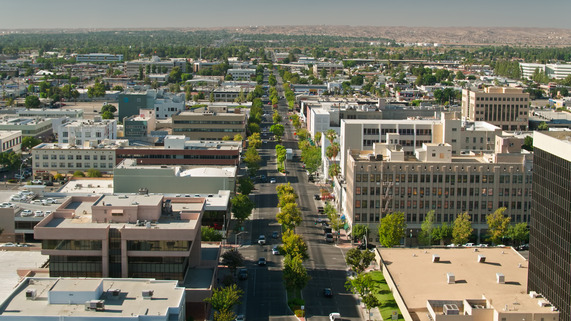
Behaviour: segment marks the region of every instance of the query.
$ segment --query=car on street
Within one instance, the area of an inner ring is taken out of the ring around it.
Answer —
[[[246,320],[244,315],[238,315],[235,320],[236,321],[244,321]]]
[[[324,207],[318,206],[317,209],[318,209],[318,213],[323,214],[324,212]]]
[[[241,280],[246,280],[248,277],[248,272],[246,268],[241,268],[238,272],[238,278]]]
[[[325,240],[327,243],[331,243],[335,240],[333,240],[333,236],[332,233],[326,233],[325,236]]]
[[[517,247],[516,248],[517,251],[520,251],[529,250],[529,244],[523,244]]]
[[[275,230],[272,234],[272,238],[275,239],[277,239],[279,237],[279,233],[276,231]]]
[[[321,200],[321,196],[319,194],[315,194],[314,197],[315,200]]]
[[[272,250],[272,254],[274,255],[278,255],[280,254],[279,249],[279,248],[277,245],[273,247]]]
[[[333,293],[331,288],[324,288],[323,293],[324,296],[330,298],[333,296]]]
[[[17,247],[17,245],[13,243],[6,243],[1,246],[3,247]]]
[[[260,177],[260,181],[263,183],[266,183],[267,182],[267,178],[266,175],[261,175]]]
[[[341,317],[340,313],[336,312],[334,312],[329,314],[329,320],[331,321],[340,320],[341,318]]]
[[[35,179],[31,181],[32,184],[37,185],[42,185],[43,183],[43,181],[39,179]]]
[[[258,238],[258,244],[260,245],[264,245],[266,244],[266,240],[265,235],[260,235]]]
[[[268,263],[267,262],[265,257],[261,257],[258,259],[258,263],[256,263],[260,266],[264,266]]]
[[[51,214],[53,212],[51,210],[47,210],[46,212],[45,210],[44,216],[47,216]]]

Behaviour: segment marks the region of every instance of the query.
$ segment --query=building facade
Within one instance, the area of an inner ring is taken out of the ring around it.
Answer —
[[[489,87],[482,91],[471,91],[464,88],[462,92],[462,116],[466,119],[472,121],[484,121],[502,128],[502,130],[521,131],[527,130],[529,117],[529,94],[522,91],[522,89],[501,87]]]
[[[113,54],[95,53],[92,53],[88,54],[78,54],[76,57],[76,62],[119,62],[123,61],[123,55],[119,54]]]
[[[117,139],[117,120],[113,119],[102,119],[96,116],[94,120],[78,120],[65,123],[58,127],[58,141],[63,144],[77,145],[81,146],[87,143],[93,142],[98,144],[106,140],[113,140]]]
[[[166,280],[183,280],[189,267],[199,266],[201,258],[200,226],[205,203],[203,198],[171,199],[167,200],[161,195],[136,195],[71,196],[53,213],[48,216],[34,228],[35,238],[42,241],[42,254],[50,256],[49,272],[51,277],[103,277],[126,278],[154,278]]]
[[[561,320],[571,320],[571,206],[571,132],[534,132],[534,161],[532,205],[531,214],[530,238],[528,290],[543,294],[561,313]]]
[[[17,153],[21,151],[22,135],[21,131],[0,131],[0,152],[8,152],[12,151]]]
[[[185,111],[172,115],[172,130],[174,135],[184,135],[193,140],[222,140],[226,135],[232,138],[237,134],[241,135],[246,138],[246,114],[240,113],[213,113],[211,112],[197,113],[189,111]]]
[[[494,155],[452,157],[450,144],[440,144],[424,143],[422,148],[415,151],[415,156],[407,156],[400,145],[376,144],[373,151],[352,151],[348,155],[346,181],[347,194],[345,200],[347,219],[353,224],[363,224],[376,225],[386,215],[392,212],[404,212],[408,229],[413,229],[416,236],[428,211],[435,210],[435,224],[447,223],[451,224],[458,214],[468,211],[479,240],[482,230],[487,229],[486,216],[502,206],[507,208],[505,215],[509,215],[514,223],[529,222],[530,218],[532,184],[531,159],[530,154],[520,154],[506,160],[494,158]]]

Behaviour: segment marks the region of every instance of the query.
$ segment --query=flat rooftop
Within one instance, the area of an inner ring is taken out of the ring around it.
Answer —
[[[7,299],[14,289],[19,283],[21,279],[17,273],[18,269],[36,269],[41,267],[49,258],[47,255],[42,255],[39,250],[33,251],[7,250],[2,250],[0,253],[0,265],[3,267],[0,270],[0,303]]]
[[[184,297],[184,289],[177,286],[177,281],[158,281],[146,279],[80,279],[72,278],[68,279],[52,278],[31,278],[26,280],[24,284],[16,290],[12,298],[5,302],[0,309],[2,317],[14,317],[35,316],[40,317],[56,316],[72,316],[84,318],[116,317],[151,316],[164,316],[171,307],[178,308]],[[50,303],[56,296],[63,297],[67,292],[72,298],[76,293],[83,298],[91,296],[93,300],[105,300],[105,311],[86,310],[84,301],[76,303]],[[37,296],[35,300],[26,299],[26,290],[36,290]],[[154,290],[152,299],[143,299],[142,292],[148,290]],[[116,298],[106,291],[114,289],[120,290],[120,294]],[[101,286],[102,294],[96,290]]]
[[[98,178],[96,179],[73,179],[66,183],[59,191],[61,193],[73,195],[82,194],[80,195],[94,194],[92,195],[113,194],[113,178]]]
[[[520,313],[527,312],[551,312],[551,308],[538,306],[537,299],[532,299],[527,293],[528,262],[517,252],[511,248],[441,248],[419,249],[388,249],[384,248],[379,251],[409,311],[418,311],[416,314],[421,321],[428,320],[426,313],[427,300],[450,300],[481,299],[483,295],[492,302],[492,306],[499,311],[507,305],[510,309],[517,308]],[[457,281],[453,284],[447,284],[447,273],[453,273]],[[496,280],[496,273],[502,273],[505,277],[505,284],[499,284]],[[432,263],[433,254],[439,255],[440,263]],[[485,255],[485,263],[478,263],[478,255]]]

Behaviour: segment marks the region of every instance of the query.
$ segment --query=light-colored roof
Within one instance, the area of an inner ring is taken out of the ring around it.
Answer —
[[[426,308],[427,300],[449,300],[480,299],[484,296],[492,301],[492,306],[498,310],[503,310],[506,305],[511,309],[516,307],[519,312],[551,312],[550,308],[538,306],[537,299],[532,299],[527,293],[527,285],[528,263],[520,254],[511,248],[498,248],[490,247],[484,248],[466,248],[397,249],[387,249],[383,248],[379,250],[388,270],[392,277],[409,310],[420,309],[421,311]],[[447,284],[447,273],[454,273],[456,284]],[[496,273],[502,273],[505,277],[505,284],[499,284],[496,280]],[[433,254],[439,255],[440,263],[432,263]],[[418,312],[419,320],[427,320],[426,313]],[[478,255],[486,256],[485,263],[478,263]]]
[[[158,281],[147,279],[86,279],[30,278],[15,291],[14,296],[3,305],[0,313],[1,317],[14,316],[57,317],[61,316],[68,317],[72,316],[85,318],[114,317],[153,316],[165,316],[170,308],[178,308],[184,299],[184,288],[177,287],[177,281]],[[63,303],[57,302],[57,295],[61,296],[68,292],[71,299],[75,296],[87,297],[92,296],[96,300],[105,300],[105,311],[88,310],[85,306],[85,299],[81,302]],[[26,299],[26,290],[35,290],[37,295],[35,300]],[[147,290],[153,290],[152,299],[143,299],[142,293]],[[120,293],[116,298],[107,290],[120,289]],[[57,303],[50,303],[53,299]]]

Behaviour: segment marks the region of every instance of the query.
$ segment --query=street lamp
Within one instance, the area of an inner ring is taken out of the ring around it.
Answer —
[[[412,247],[412,234],[413,232],[411,228],[409,233],[410,241],[410,247]]]

